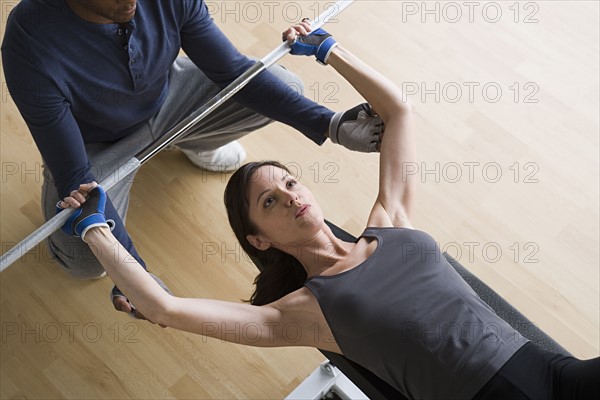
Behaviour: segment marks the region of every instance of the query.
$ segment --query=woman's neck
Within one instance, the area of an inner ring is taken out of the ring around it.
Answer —
[[[308,277],[314,276],[322,274],[344,259],[350,252],[354,248],[355,244],[342,241],[336,237],[327,225],[323,223],[323,228],[310,240],[300,245],[295,249],[287,249],[289,253],[298,259],[303,266],[307,273]]]

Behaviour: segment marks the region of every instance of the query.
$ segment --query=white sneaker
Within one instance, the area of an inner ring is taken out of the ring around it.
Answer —
[[[238,141],[234,141],[215,150],[203,152],[196,152],[192,150],[182,149],[182,151],[194,165],[206,170],[218,172],[231,171],[238,169],[245,160],[247,156],[245,151]]]
[[[107,275],[106,271],[103,271],[101,274],[95,277],[91,278],[91,280],[95,280],[100,279],[106,276]]]

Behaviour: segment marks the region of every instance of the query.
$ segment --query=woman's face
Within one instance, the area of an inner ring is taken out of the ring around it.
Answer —
[[[311,240],[319,231],[324,221],[323,214],[310,190],[299,182],[285,170],[274,166],[266,165],[257,169],[250,180],[247,191],[250,221],[258,228],[258,233],[254,235],[248,235],[248,241],[261,250],[267,250],[271,245],[290,254],[289,247],[296,247],[307,241]]]

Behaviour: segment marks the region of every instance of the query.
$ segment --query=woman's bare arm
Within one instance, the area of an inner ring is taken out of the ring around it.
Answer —
[[[380,168],[378,197],[369,218],[369,226],[391,226],[410,227],[410,217],[414,202],[416,179],[413,175],[405,176],[406,168],[416,161],[416,149],[414,133],[414,121],[412,109],[397,86],[383,75],[347,51],[342,46],[338,46],[332,52],[328,60],[329,64],[353,85],[356,89],[371,105],[384,121],[386,127],[380,150]]]
[[[317,323],[321,323],[321,330],[328,329],[323,319],[319,319],[319,309],[314,296],[309,294],[307,289],[301,289],[269,305],[260,306],[209,299],[183,298],[173,296],[163,290],[133,257],[122,246],[107,228],[91,228],[84,238],[93,252],[115,283],[137,308],[150,320],[161,325],[241,344],[266,347],[283,346],[307,346],[324,348],[336,352],[337,345],[323,335],[316,337],[313,330]],[[290,324],[294,324],[294,329],[289,329]]]

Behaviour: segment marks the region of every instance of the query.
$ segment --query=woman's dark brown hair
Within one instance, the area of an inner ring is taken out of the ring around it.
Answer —
[[[290,173],[287,167],[276,161],[264,161],[247,163],[235,172],[229,180],[225,190],[224,199],[230,225],[243,250],[248,254],[257,266],[260,272],[255,281],[256,288],[249,301],[254,305],[262,305],[270,303],[302,287],[307,278],[306,272],[300,262],[294,257],[278,249],[271,247],[265,251],[257,250],[247,239],[247,235],[259,234],[257,227],[250,221],[249,214],[248,186],[253,179],[256,171],[263,166],[272,166],[280,168]]]

